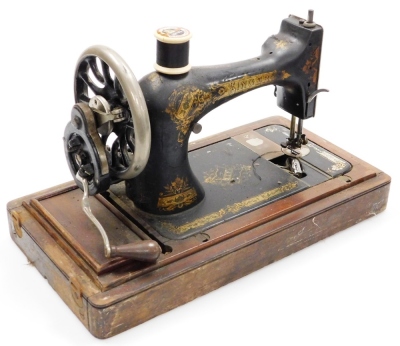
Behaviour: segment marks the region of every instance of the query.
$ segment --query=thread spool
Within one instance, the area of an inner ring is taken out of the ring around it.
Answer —
[[[182,74],[188,72],[192,66],[189,63],[189,41],[192,35],[189,30],[179,27],[172,26],[170,27],[162,27],[155,32],[155,36],[157,39],[157,49],[156,62],[154,66],[157,71],[161,73],[173,75]]]

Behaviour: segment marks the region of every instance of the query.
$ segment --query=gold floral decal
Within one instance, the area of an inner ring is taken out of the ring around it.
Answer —
[[[320,47],[317,47],[312,53],[310,59],[308,59],[302,69],[305,74],[310,74],[310,78],[315,85],[317,83],[318,73],[318,69],[315,67],[318,63],[320,56]]]
[[[169,185],[165,186],[165,192],[160,194],[158,201],[157,207],[161,210],[166,211],[172,211],[176,209],[180,209],[192,204],[197,198],[197,194],[194,188],[190,187],[188,183],[187,178],[182,178],[178,177]]]
[[[177,130],[179,131],[178,142],[182,144],[187,134],[194,119],[202,113],[205,107],[211,104],[212,100],[212,96],[211,92],[207,92],[199,89],[193,86],[184,86],[186,87],[179,88],[174,91],[169,98],[169,105],[166,111],[177,126]]]
[[[245,75],[236,79],[221,83],[210,84],[208,91],[202,90],[194,86],[185,86],[175,89],[169,98],[169,103],[166,112],[177,126],[178,136],[178,142],[182,145],[188,134],[190,127],[198,116],[203,114],[204,109],[217,101],[236,94],[241,93],[266,85],[272,84],[278,80],[283,80],[289,78],[290,74],[284,71],[275,71],[267,72],[251,76]]]
[[[347,165],[346,161],[327,151],[314,145],[313,143],[309,142],[307,146],[314,149],[317,153],[329,161],[333,163],[333,164],[328,170],[328,172],[337,171],[343,170]]]
[[[167,228],[172,232],[176,234],[181,234],[193,229],[201,227],[221,219],[226,215],[231,214],[235,214],[239,212],[244,208],[255,206],[255,205],[266,201],[283,193],[291,190],[297,187],[298,183],[296,182],[290,182],[279,187],[262,193],[246,200],[229,205],[215,212],[193,221],[180,226],[176,226],[170,223],[166,222],[163,223],[163,226]]]
[[[228,186],[232,184],[240,184],[244,181],[248,180],[252,175],[252,166],[247,166],[239,164],[227,167],[225,166],[216,166],[204,173],[204,183],[209,184],[223,186]]]

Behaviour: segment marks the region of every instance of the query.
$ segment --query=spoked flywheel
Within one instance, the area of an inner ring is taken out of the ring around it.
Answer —
[[[79,58],[75,74],[75,98],[76,104],[73,109],[71,121],[67,126],[64,137],[66,154],[70,169],[74,177],[78,174],[89,181],[89,191],[91,195],[104,191],[113,183],[123,179],[131,179],[138,175],[145,168],[150,152],[150,126],[147,108],[141,89],[134,75],[128,66],[118,54],[106,46],[91,46]],[[80,179],[75,179],[78,185],[82,188]]]

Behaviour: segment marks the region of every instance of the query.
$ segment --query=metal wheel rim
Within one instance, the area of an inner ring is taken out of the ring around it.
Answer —
[[[129,66],[125,62],[115,51],[105,46],[97,45],[88,48],[83,52],[78,61],[75,74],[75,83],[74,88],[75,98],[75,102],[80,102],[77,88],[77,84],[79,68],[84,59],[90,56],[96,56],[103,61],[112,69],[120,84],[128,101],[134,127],[135,141],[135,150],[133,158],[129,165],[126,169],[116,173],[117,178],[124,179],[132,179],[141,173],[145,167],[149,158],[151,142],[150,122],[146,103],[141,88]]]

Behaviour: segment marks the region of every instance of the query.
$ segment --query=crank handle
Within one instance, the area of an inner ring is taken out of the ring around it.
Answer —
[[[77,180],[82,183],[84,192],[82,200],[82,209],[99,231],[103,239],[105,256],[106,258],[115,257],[120,257],[129,258],[145,262],[155,262],[161,254],[161,249],[157,242],[150,240],[137,241],[133,243],[115,246],[110,245],[109,239],[106,232],[103,227],[91,211],[89,200],[89,193],[88,182],[86,178],[81,177],[78,170],[76,176]]]
[[[110,257],[122,257],[134,259],[139,261],[150,262],[155,262],[161,254],[161,249],[157,242],[150,240],[144,240],[136,242],[117,246],[111,246]]]

